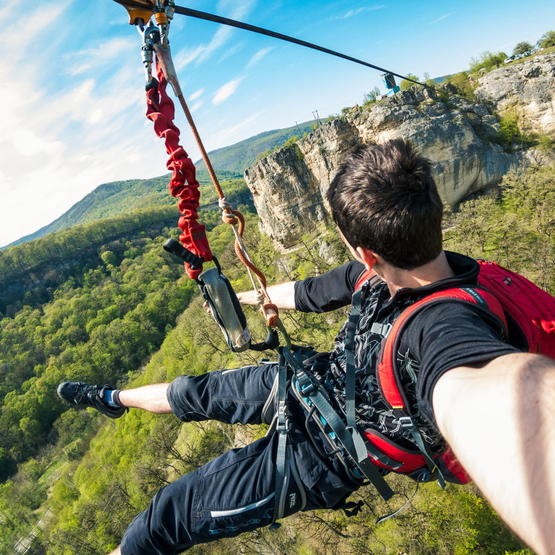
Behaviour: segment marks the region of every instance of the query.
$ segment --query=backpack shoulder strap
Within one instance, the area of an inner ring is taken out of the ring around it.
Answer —
[[[354,289],[354,293],[355,292],[359,291],[366,282],[372,279],[377,277],[377,276],[376,272],[372,269],[370,270],[366,269],[360,274],[355,283]]]
[[[413,319],[417,313],[425,307],[445,301],[453,301],[469,303],[479,306],[495,315],[502,323],[506,331],[507,324],[503,308],[498,300],[486,289],[470,288],[451,288],[435,292],[414,303],[404,310],[395,321],[383,343],[377,370],[377,379],[384,398],[392,409],[407,412],[407,400],[401,384],[396,362],[396,355],[402,333],[409,321]]]

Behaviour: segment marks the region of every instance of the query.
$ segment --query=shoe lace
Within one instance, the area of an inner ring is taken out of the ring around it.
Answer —
[[[95,399],[98,395],[98,387],[95,385],[83,385],[78,391],[75,397],[76,403],[81,403],[84,401],[91,401]]]

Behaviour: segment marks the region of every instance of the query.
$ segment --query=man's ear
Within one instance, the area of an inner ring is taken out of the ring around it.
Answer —
[[[359,258],[364,264],[368,270],[372,270],[378,261],[379,256],[373,251],[364,247],[357,247],[356,252]]]

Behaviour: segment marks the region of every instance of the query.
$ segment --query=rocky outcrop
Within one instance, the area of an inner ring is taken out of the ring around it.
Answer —
[[[473,104],[458,98],[445,101],[433,96],[425,90],[409,90],[378,102],[371,109],[353,108],[342,117],[327,122],[299,141],[262,159],[246,170],[245,177],[261,220],[261,229],[285,249],[294,246],[303,234],[314,230],[329,217],[324,198],[327,189],[345,153],[355,145],[370,142],[382,142],[399,136],[412,141],[433,164],[433,172],[441,195],[446,203],[453,205],[470,193],[497,181],[512,167],[518,164],[519,156],[505,152],[501,146],[490,139],[498,136],[498,123],[492,111],[485,104]]]
[[[245,178],[259,216],[262,231],[286,248],[295,244],[305,231],[313,230],[319,223],[326,220],[328,216],[324,201],[325,192],[330,183],[343,155],[360,141],[357,130],[346,119],[336,119],[326,123],[307,137],[260,160],[245,171]]]
[[[538,159],[539,151],[503,149],[498,116],[516,111],[521,131],[542,135],[555,139],[555,53],[549,53],[500,68],[479,78],[475,103],[452,94],[439,97],[425,89],[411,89],[376,103],[369,108],[355,107],[336,119],[324,123],[306,137],[260,160],[246,170],[245,177],[260,216],[262,230],[284,248],[293,247],[304,233],[318,230],[322,222],[329,218],[325,200],[325,193],[345,153],[359,143],[381,142],[398,137],[409,139],[432,162],[433,172],[440,194],[447,204],[454,205],[471,193],[497,183],[509,169]]]
[[[555,140],[555,53],[536,56],[527,60],[494,70],[478,79],[479,84],[475,92],[477,98],[492,103],[497,111],[502,114],[513,110],[517,113],[519,125],[522,131],[545,135]]]

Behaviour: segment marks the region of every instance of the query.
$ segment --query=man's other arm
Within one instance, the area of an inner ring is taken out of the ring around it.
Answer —
[[[267,287],[267,291],[273,303],[280,309],[295,309],[295,282],[293,281],[283,283],[274,285]],[[251,289],[250,291],[238,292],[237,295],[240,304],[255,305],[259,303],[259,292]]]
[[[321,275],[298,281],[293,281],[270,286],[267,290],[272,302],[282,309],[294,309],[304,312],[314,312],[318,313],[325,312],[349,305],[356,282],[365,269],[361,263],[353,260]],[[239,301],[243,304],[258,304],[258,293],[254,291],[246,291],[237,294]]]
[[[525,353],[513,353],[496,358],[480,368],[460,367],[452,369],[440,377],[433,391],[433,408],[439,428],[458,458],[477,485],[507,524],[540,555],[555,554],[555,361],[542,356]]]

